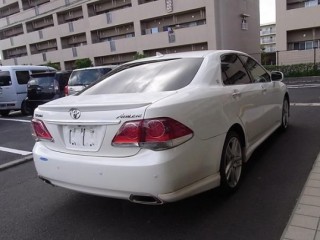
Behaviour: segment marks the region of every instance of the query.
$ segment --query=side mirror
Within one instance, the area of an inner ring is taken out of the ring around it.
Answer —
[[[283,81],[284,77],[283,73],[279,71],[272,71],[271,74],[271,80],[274,81]]]

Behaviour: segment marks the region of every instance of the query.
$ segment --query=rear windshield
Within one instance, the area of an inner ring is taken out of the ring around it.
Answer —
[[[157,92],[177,90],[186,86],[191,82],[198,71],[203,59],[201,58],[188,58],[184,59],[174,59],[155,61],[140,62],[122,65],[105,76],[107,77],[96,84],[85,90],[82,94],[88,95],[95,94],[105,94],[128,93]]]
[[[110,68],[101,68],[97,69],[86,69],[73,71],[70,77],[68,84],[70,86],[74,86],[81,85],[79,86],[85,85],[89,85],[96,81],[100,79],[101,75],[102,76],[113,69]]]
[[[45,76],[34,78],[31,79],[28,83],[28,85],[35,85],[43,87],[48,87],[53,86],[54,82],[54,75],[52,76]]]
[[[0,71],[0,86],[8,86],[12,84],[11,80],[10,73],[9,71]]]

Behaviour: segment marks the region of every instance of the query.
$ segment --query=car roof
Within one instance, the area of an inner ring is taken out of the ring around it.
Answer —
[[[119,65],[106,65],[104,66],[89,67],[85,68],[77,69],[72,70],[75,71],[80,71],[94,69],[101,69],[108,68],[112,68],[112,69],[117,67]]]
[[[158,53],[156,56],[144,58],[138,60],[132,61],[135,62],[139,62],[157,60],[164,59],[183,58],[204,58],[208,56],[220,56],[224,54],[230,53],[234,53],[246,55],[248,54],[239,51],[231,50],[206,50],[204,51],[195,51],[178,53],[164,54]]]

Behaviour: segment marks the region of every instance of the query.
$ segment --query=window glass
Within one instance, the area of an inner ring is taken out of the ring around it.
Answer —
[[[10,73],[9,71],[0,71],[0,86],[8,86],[12,84],[11,80]]]
[[[16,77],[19,85],[27,84],[30,78],[29,73],[29,71],[16,71]]]
[[[253,59],[247,56],[241,55],[240,57],[243,62],[243,63],[246,68],[250,73],[255,83],[256,82],[270,82],[271,80],[269,73],[263,68]]]
[[[85,69],[81,70],[77,70],[72,72],[68,85],[71,86],[76,86],[89,85],[94,82],[98,80],[103,74],[101,70],[99,69]]]
[[[192,81],[198,70],[203,60],[202,58],[189,58],[185,59],[177,59],[137,62],[138,63],[125,64],[113,70],[103,79],[96,84],[84,91],[83,94],[87,95],[100,94],[133,93],[152,92],[173,91],[185,87]]]
[[[306,48],[307,49],[313,49],[313,41],[307,41],[305,42]]]
[[[251,81],[242,63],[236,54],[230,54],[226,55],[221,56],[221,67],[223,83],[226,85],[228,85],[249,84]]]

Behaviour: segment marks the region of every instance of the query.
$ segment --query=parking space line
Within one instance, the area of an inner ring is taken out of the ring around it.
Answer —
[[[32,121],[30,120],[26,120],[16,119],[4,118],[0,118],[0,120],[5,121],[11,121],[22,122],[29,123]]]
[[[21,150],[13,149],[4,147],[0,147],[0,151],[8,152],[21,155],[25,156],[31,154],[32,152],[25,151]]]
[[[320,103],[292,103],[289,105],[293,106],[306,107],[320,107]]]

